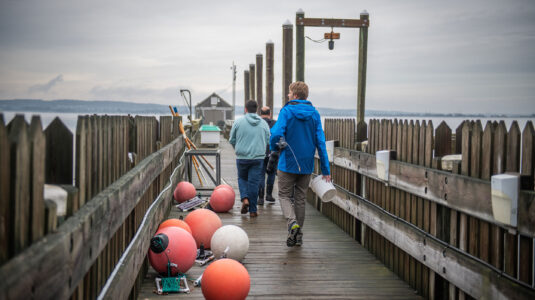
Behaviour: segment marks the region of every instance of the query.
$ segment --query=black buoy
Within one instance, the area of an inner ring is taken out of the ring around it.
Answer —
[[[158,234],[152,238],[151,237],[150,248],[154,253],[160,253],[164,251],[167,247],[169,243],[169,240],[166,234],[161,233],[159,234]]]

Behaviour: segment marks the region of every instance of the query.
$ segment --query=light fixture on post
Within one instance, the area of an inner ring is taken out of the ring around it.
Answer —
[[[334,33],[333,31],[333,27],[331,27],[331,32],[329,33],[325,33],[324,35],[324,39],[328,39],[328,48],[329,50],[333,50],[334,48],[334,39],[340,39],[340,33]]]

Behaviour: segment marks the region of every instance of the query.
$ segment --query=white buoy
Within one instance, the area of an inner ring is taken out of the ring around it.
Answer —
[[[213,235],[211,241],[211,249],[213,253],[216,258],[220,258],[223,253],[228,246],[229,249],[226,254],[226,257],[239,261],[243,260],[248,251],[249,247],[249,241],[247,233],[241,228],[237,226],[233,225],[225,225],[218,229]]]

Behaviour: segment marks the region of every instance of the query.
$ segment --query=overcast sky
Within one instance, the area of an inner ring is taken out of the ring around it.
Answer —
[[[307,17],[359,18],[360,12],[366,9],[370,15],[366,109],[426,112],[504,113],[535,113],[535,0],[422,1],[278,1],[78,1],[50,0],[46,1],[0,0],[0,99],[26,98],[45,99],[117,100],[182,105],[178,91],[182,88],[191,89],[194,103],[201,101],[214,91],[232,103],[232,74],[230,68],[234,60],[237,66],[236,103],[243,104],[243,72],[259,53],[265,54],[265,45],[268,40],[275,42],[275,107],[282,104],[281,54],[282,24],[288,19],[295,25],[295,12],[301,7]],[[309,99],[318,107],[356,108],[358,29],[334,29],[342,35],[330,52],[326,43],[318,44],[306,39],[306,82],[311,86]],[[328,28],[305,28],[305,34],[313,39],[321,39]]]

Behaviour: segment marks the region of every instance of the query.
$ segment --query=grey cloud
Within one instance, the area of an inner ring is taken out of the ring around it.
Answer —
[[[140,100],[152,102],[165,103],[170,103],[181,99],[179,92],[180,87],[169,87],[160,89],[152,88],[147,88],[131,86],[95,86],[90,90],[90,94],[100,99],[111,100],[118,99],[116,100],[140,101]]]
[[[48,83],[44,84],[37,84],[30,87],[29,86],[28,92],[32,93],[39,92],[47,92],[52,88],[58,83],[63,81],[63,76],[64,75],[60,74],[59,75],[49,81]]]

